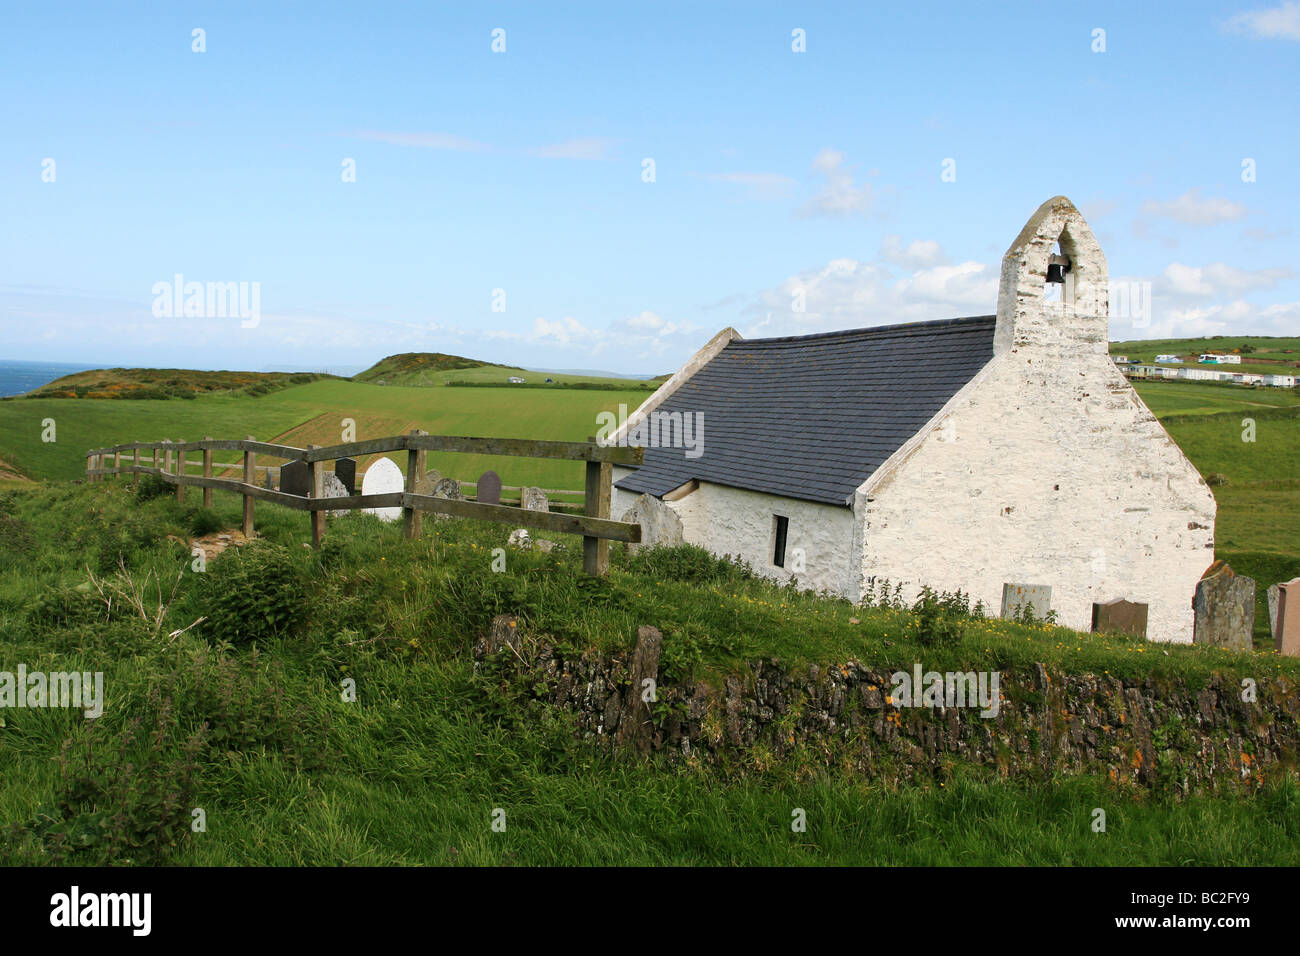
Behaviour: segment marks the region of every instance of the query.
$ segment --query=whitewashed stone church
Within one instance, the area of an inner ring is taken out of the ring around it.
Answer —
[[[642,467],[615,469],[612,514],[620,518],[641,494],[661,499],[680,517],[685,541],[746,560],[761,574],[858,600],[880,583],[901,584],[909,602],[925,587],[965,592],[997,614],[1006,584],[1047,586],[1060,624],[1088,631],[1094,603],[1121,599],[1148,604],[1147,637],[1160,641],[1192,642],[1194,588],[1213,558],[1215,500],[1206,484],[1108,357],[1108,276],[1106,260],[1087,223],[1069,200],[1058,196],[1040,206],[1003,258],[997,314],[794,337],[745,340],[729,327],[718,334],[629,417],[607,441],[648,445]],[[664,437],[685,419],[697,423],[690,447]],[[658,441],[646,442],[647,426],[659,428]]]

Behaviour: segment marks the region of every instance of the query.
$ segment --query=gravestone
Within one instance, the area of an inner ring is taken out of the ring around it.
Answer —
[[[485,471],[479,478],[476,487],[476,502],[495,505],[500,503],[501,486],[501,479],[495,471]]]
[[[1113,601],[1093,604],[1092,631],[1097,633],[1116,632],[1146,638],[1148,619],[1148,605],[1144,603],[1129,602],[1123,599],[1117,599]]]
[[[442,476],[438,469],[433,469],[426,472],[422,475],[417,475],[415,493],[422,495],[432,495],[434,488]]]
[[[1238,575],[1223,561],[1215,561],[1198,583],[1193,603],[1194,613],[1194,643],[1241,651],[1252,651],[1256,596],[1255,580]]]
[[[400,468],[390,459],[382,456],[365,471],[362,483],[362,495],[371,495],[398,493],[404,490],[405,479]],[[401,506],[391,507],[365,508],[366,512],[374,514],[387,523],[401,518],[402,510]]]
[[[447,477],[437,479],[434,483],[430,492],[433,497],[454,500],[462,500],[460,484],[457,479]],[[441,521],[449,520],[454,516],[435,513],[435,519]]]
[[[1047,585],[1015,584],[1004,583],[1001,614],[1001,618],[1013,618],[1017,616],[1021,608],[1027,605],[1032,611],[1034,617],[1040,620],[1045,619],[1051,608],[1052,587]]]
[[[309,495],[309,481],[308,466],[306,462],[301,460],[296,460],[282,466],[280,476],[280,489],[282,493],[290,494],[305,497]]]
[[[1269,619],[1270,636],[1276,642],[1278,634],[1277,623],[1280,589],[1278,584],[1274,584],[1269,587],[1267,591],[1267,604]]]
[[[340,498],[349,496],[349,491],[342,481],[334,474],[326,474],[323,480],[323,489],[322,496],[326,498]],[[330,516],[338,517],[348,514],[347,509],[338,509],[329,511]]]
[[[512,547],[523,548],[529,548],[531,545],[531,536],[529,530],[522,528],[513,530],[508,538],[508,545]]]
[[[334,474],[340,480],[350,496],[355,494],[356,484],[356,460],[351,458],[341,458],[336,460]]]
[[[432,495],[436,497],[454,500],[460,500],[462,496],[459,480],[448,477],[439,479],[433,484]]]
[[[668,547],[684,544],[682,520],[671,507],[653,495],[641,494],[620,519],[626,523],[638,523],[641,528],[641,544],[627,543],[628,554],[636,554],[641,548]]]
[[[522,487],[521,494],[521,509],[526,510],[549,512],[549,500],[539,487]]]
[[[266,489],[271,490],[275,489],[273,473],[272,469],[268,467],[265,472],[264,483]]]
[[[1275,649],[1283,656],[1300,657],[1300,578],[1279,584],[1279,594],[1277,624],[1277,633],[1275,639]]]

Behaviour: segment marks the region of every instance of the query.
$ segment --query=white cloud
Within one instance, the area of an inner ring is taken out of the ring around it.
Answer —
[[[1189,225],[1208,225],[1244,219],[1249,213],[1243,204],[1224,198],[1200,198],[1199,189],[1194,188],[1173,200],[1164,202],[1151,200],[1144,203],[1141,210],[1144,216],[1168,218]]]
[[[853,172],[844,165],[845,153],[827,147],[819,152],[812,165],[813,170],[825,180],[820,191],[801,207],[799,214],[806,217],[819,216],[850,216],[863,214],[869,210],[873,202],[873,191],[870,184],[855,185]]]
[[[344,135],[352,138],[402,146],[444,150],[475,151],[484,150],[489,148],[484,144],[451,134],[435,132],[410,132],[376,131],[355,131]]]
[[[1174,261],[1166,269],[1157,291],[1173,296],[1198,297],[1209,297],[1241,294],[1252,290],[1272,287],[1282,280],[1292,277],[1295,273],[1285,268],[1250,270],[1237,269],[1221,262],[1195,268]]]
[[[945,263],[947,260],[940,243],[934,240],[914,240],[904,248],[898,235],[886,235],[883,240],[880,251],[881,258],[890,263],[908,269],[922,269]]]
[[[616,140],[597,137],[584,137],[533,149],[528,151],[530,155],[547,158],[590,160],[608,160],[613,158],[613,148],[617,144]]]
[[[1263,38],[1274,38],[1294,40],[1300,40],[1300,2],[1288,0],[1277,7],[1244,12],[1231,17],[1226,24],[1227,29],[1233,32],[1246,33]]]
[[[1300,322],[1300,302],[1283,303],[1262,307],[1240,300],[1207,306],[1180,308],[1162,308],[1161,300],[1156,300],[1150,325],[1137,329],[1117,329],[1112,319],[1112,337],[1151,339],[1186,338],[1215,335],[1293,335]]]
[[[747,336],[791,335],[983,314],[995,312],[999,275],[995,268],[975,261],[920,269],[908,277],[896,278],[890,269],[879,263],[840,259],[788,278],[778,286],[759,293],[744,312],[755,320],[741,332]]]

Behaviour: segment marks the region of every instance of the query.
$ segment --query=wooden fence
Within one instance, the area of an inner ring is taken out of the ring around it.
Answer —
[[[264,500],[311,513],[312,546],[319,548],[324,536],[326,511],[400,506],[403,510],[404,532],[408,538],[421,534],[423,512],[479,519],[546,531],[582,535],[585,572],[603,576],[608,570],[609,540],[640,543],[641,526],[609,519],[613,464],[642,464],[644,452],[642,448],[601,446],[594,441],[576,442],[429,435],[419,430],[411,434],[324,447],[299,448],[247,439],[225,440],[135,442],[87,451],[87,480],[97,481],[108,475],[153,474],[176,486],[177,501],[182,500],[186,486],[203,487],[205,507],[211,507],[213,490],[227,490],[243,496],[243,535],[253,536],[254,501]],[[511,506],[443,498],[416,493],[417,484],[424,474],[428,451],[585,461],[586,467],[584,514],[576,515],[527,510]],[[407,450],[408,456],[404,491],[378,495],[324,496],[325,461]],[[308,496],[299,496],[257,486],[255,454],[308,464]],[[215,451],[242,451],[243,479],[213,477],[213,467],[238,468],[238,463],[215,463]],[[187,454],[202,451],[202,476],[187,475]],[[150,465],[141,465],[141,451],[150,451]],[[121,465],[124,452],[130,452],[131,466]]]

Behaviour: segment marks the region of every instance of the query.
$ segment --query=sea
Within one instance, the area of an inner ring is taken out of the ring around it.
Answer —
[[[46,384],[65,375],[102,366],[82,364],[36,362],[0,360],[0,398],[20,395]]]

